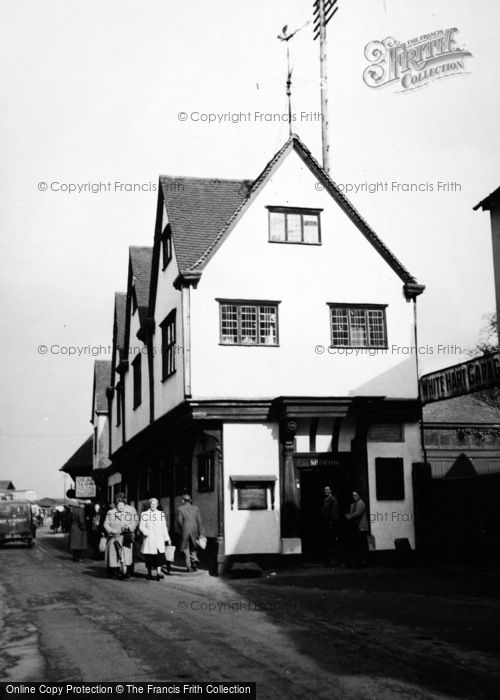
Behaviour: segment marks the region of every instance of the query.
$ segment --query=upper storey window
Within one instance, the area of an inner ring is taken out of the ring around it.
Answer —
[[[162,269],[166,268],[172,258],[172,239],[171,226],[168,224],[163,232],[161,237],[162,257]]]
[[[220,343],[226,345],[253,345],[278,346],[278,302],[235,301],[229,300],[218,300],[220,304]]]
[[[321,245],[320,215],[321,210],[315,209],[280,207],[268,207],[269,215],[269,241],[273,242]]]
[[[339,304],[329,304],[331,316],[331,343],[333,347],[355,347],[378,348],[387,348],[386,305],[365,304],[361,305]]]

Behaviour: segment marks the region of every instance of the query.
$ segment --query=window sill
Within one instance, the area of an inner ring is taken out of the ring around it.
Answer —
[[[260,348],[277,348],[281,346],[278,344],[269,344],[247,343],[227,343],[219,342],[219,346],[228,347],[237,347]]]
[[[350,346],[330,345],[328,349],[345,350],[377,350],[384,351],[388,350],[388,345],[382,346],[368,346],[370,345],[362,346]]]
[[[292,245],[313,246],[321,246],[322,242],[321,241],[317,242],[313,242],[293,241],[280,241],[267,239],[269,243],[278,244]]]
[[[169,374],[161,379],[161,383],[163,383],[167,381],[170,378],[176,374],[177,370],[175,370]]]

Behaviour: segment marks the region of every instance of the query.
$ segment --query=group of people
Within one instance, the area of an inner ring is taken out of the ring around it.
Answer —
[[[322,505],[321,514],[325,555],[325,564],[330,567],[342,565],[353,566],[363,566],[366,562],[368,546],[367,540],[368,532],[368,522],[365,503],[357,491],[352,491],[352,502],[347,513],[341,514],[337,497],[334,495],[330,486],[324,486],[324,500]]]
[[[55,535],[58,531],[61,527],[61,532],[65,533],[69,532],[72,518],[70,508],[66,504],[62,510],[54,509],[52,513],[52,520],[51,529]]]
[[[81,561],[89,543],[98,551],[104,550],[104,560],[111,577],[126,580],[132,575],[134,568],[134,543],[138,537],[142,540],[140,551],[143,556],[147,571],[146,579],[161,581],[164,577],[164,571],[168,576],[171,571],[172,556],[166,557],[167,547],[173,549],[166,518],[157,498],[149,498],[148,507],[139,517],[135,507],[128,505],[124,493],[116,494],[115,503],[105,510],[94,504],[83,507],[72,508],[69,545],[74,561]],[[200,538],[205,537],[199,508],[192,504],[190,495],[186,493],[182,497],[182,505],[178,508],[176,521],[181,535],[180,548],[184,555],[186,572],[197,571],[199,562],[197,550]]]
[[[96,504],[71,508],[69,532],[69,545],[75,561],[81,561],[89,544],[98,552],[104,552],[105,563],[111,576],[124,580],[130,578],[134,569],[134,541],[139,537],[142,541],[140,551],[143,556],[147,571],[146,579],[159,581],[171,573],[172,555],[166,548],[173,548],[166,517],[157,498],[149,498],[147,509],[139,517],[135,507],[128,505],[124,493],[119,493],[115,499],[115,503],[104,509]],[[329,567],[344,565],[360,566],[366,563],[367,550],[368,522],[365,503],[357,491],[352,491],[352,502],[347,513],[341,514],[338,500],[330,486],[325,486],[321,515],[325,563]],[[182,495],[182,504],[177,511],[176,522],[181,536],[180,549],[184,555],[186,572],[196,571],[199,564],[197,549],[204,532],[200,512],[197,506],[193,505],[189,494]]]

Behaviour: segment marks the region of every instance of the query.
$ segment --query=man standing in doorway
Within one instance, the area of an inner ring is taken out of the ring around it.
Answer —
[[[338,539],[339,511],[338,502],[333,494],[330,486],[324,486],[324,499],[321,511],[322,526],[323,532],[323,542],[325,550],[325,565],[332,568],[338,564]]]
[[[200,512],[197,506],[192,504],[190,495],[186,493],[182,495],[183,503],[178,510],[177,517],[177,521],[182,537],[180,548],[184,553],[187,572],[191,571],[197,571],[199,562],[197,555],[197,548],[196,541],[200,536],[204,535]]]

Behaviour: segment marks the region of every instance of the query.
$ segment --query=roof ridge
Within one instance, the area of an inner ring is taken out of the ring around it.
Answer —
[[[255,193],[265,180],[269,171],[273,168],[277,161],[284,155],[285,151],[290,149],[296,136],[292,134],[267,164],[256,179],[253,182],[246,196],[223,227],[216,237],[202,255],[188,270],[193,270],[201,264],[218,242],[241,211],[248,199]]]
[[[416,282],[416,278],[411,275],[411,274],[376,233],[364,218],[345,195],[340,190],[330,176],[319,163],[308,149],[303,143],[297,135],[295,139],[300,147],[304,150],[313,163],[320,171],[332,187],[345,206],[363,226],[368,234],[378,246],[385,250],[389,257],[393,260],[396,265],[410,281]]]
[[[160,179],[183,180],[193,180],[201,182],[233,182],[237,183],[248,182],[254,181],[250,178],[229,178],[208,176],[204,177],[196,176],[191,176],[183,175],[185,176],[164,175],[160,174],[159,177]]]
[[[189,271],[193,271],[203,263],[237,217],[247,202],[255,193],[263,183],[274,166],[284,155],[288,151],[296,145],[304,154],[327,182],[344,211],[359,224],[367,238],[371,241],[374,246],[384,253],[383,257],[388,258],[392,261],[391,267],[406,281],[416,282],[416,278],[411,274],[376,233],[353,205],[339,189],[297,134],[293,133],[267,164],[252,184],[246,196],[211,243],[197,261],[189,267]]]

